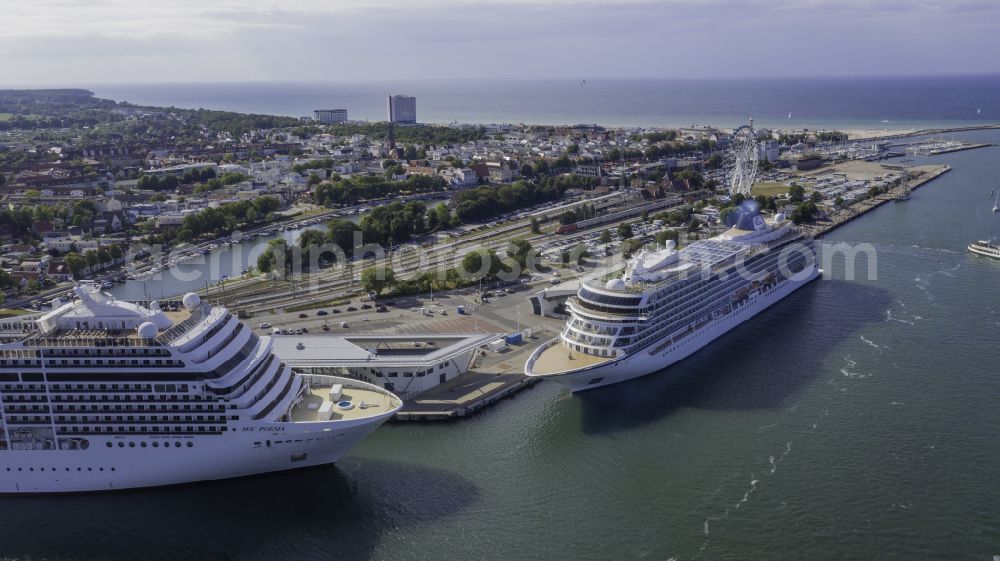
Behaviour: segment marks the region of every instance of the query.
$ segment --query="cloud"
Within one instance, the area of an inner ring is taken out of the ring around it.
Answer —
[[[340,0],[92,0],[86,3],[64,0],[7,0],[0,35],[0,74],[6,82],[53,83],[116,81],[187,81],[257,79],[325,79],[602,76],[717,77],[757,75],[1000,72],[1000,62],[989,54],[1000,51],[1000,3],[981,0],[887,0],[874,3],[861,0]]]

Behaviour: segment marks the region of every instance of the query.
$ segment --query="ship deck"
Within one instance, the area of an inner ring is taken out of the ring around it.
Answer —
[[[531,368],[531,373],[535,375],[552,375],[585,368],[611,361],[615,357],[599,357],[571,350],[560,342],[552,345],[545,349],[536,357]]]
[[[312,422],[334,420],[350,420],[376,416],[392,411],[394,407],[390,396],[382,392],[350,385],[343,384],[341,397],[337,403],[331,401],[330,396],[331,385],[313,383],[301,402],[290,410],[292,422]],[[352,407],[348,409],[341,408],[337,405],[346,401],[351,402]],[[329,413],[323,411],[325,406],[329,407]]]

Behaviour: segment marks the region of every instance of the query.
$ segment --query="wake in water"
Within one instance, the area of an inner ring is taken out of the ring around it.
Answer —
[[[878,253],[922,258],[958,255],[964,255],[964,251],[957,251],[953,249],[921,246],[917,245],[908,245],[886,244],[866,242],[859,242],[846,241],[837,243],[845,243],[848,245],[856,247],[862,244],[869,244],[873,246]]]
[[[710,526],[712,522],[719,521],[727,518],[732,510],[727,506],[720,515],[707,516],[703,522],[702,532],[705,538],[698,552],[703,553],[709,544]],[[778,464],[784,460],[791,452],[793,441],[789,440],[785,445],[783,450],[778,456],[772,455],[768,455],[768,462],[769,466],[768,477],[773,477],[776,473]],[[741,506],[750,502],[751,495],[757,490],[757,485],[760,481],[753,472],[751,472],[749,488],[746,490],[741,499],[734,504],[733,509],[739,509]],[[815,431],[818,421],[818,419],[812,423],[812,430]],[[820,418],[825,417],[829,411],[824,411]],[[781,508],[787,507],[787,503],[782,502]]]
[[[867,343],[870,346],[880,351],[881,353],[883,348],[889,348],[878,344],[868,339],[863,335],[861,335],[860,338],[863,342]]]
[[[915,321],[923,318],[920,316],[914,316],[914,321],[907,320],[899,318],[893,316],[891,308],[886,310],[887,317],[885,321],[891,321],[905,324],[910,325],[915,325]]]
[[[862,374],[851,370],[857,366],[857,362],[848,357],[844,356],[847,365],[839,370],[845,377],[855,379],[864,379],[870,377],[872,374]],[[846,391],[846,387],[839,390],[842,391]]]

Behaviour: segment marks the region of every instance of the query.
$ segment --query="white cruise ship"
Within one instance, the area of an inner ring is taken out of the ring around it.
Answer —
[[[545,343],[530,356],[524,369],[527,376],[554,380],[569,386],[573,392],[601,387],[656,372],[688,356],[820,275],[811,245],[782,214],[766,220],[754,203],[744,203],[737,225],[715,238],[697,241],[678,251],[671,242],[659,251],[643,251],[603,279],[584,281],[575,297],[568,300],[565,308],[570,316],[559,337]]]
[[[1000,259],[1000,244],[989,243],[991,242],[983,240],[969,244],[968,249],[970,252],[995,259]]]
[[[119,301],[91,285],[77,286],[73,303],[55,303],[50,313],[0,321],[0,493],[33,493],[103,491],[222,479],[336,462],[400,408],[402,402],[395,395],[371,384],[332,376],[296,374],[271,353],[271,337],[259,337],[224,308],[208,306],[194,293],[185,296],[180,311],[161,310],[155,301],[145,305]]]

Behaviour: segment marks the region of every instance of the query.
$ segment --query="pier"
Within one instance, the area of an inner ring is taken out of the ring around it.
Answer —
[[[422,393],[413,399],[405,401],[403,407],[392,420],[397,422],[418,421],[446,421],[471,416],[479,411],[534,385],[539,379],[525,377],[522,373],[495,374],[483,372],[471,371]]]
[[[963,145],[950,148],[946,148],[937,150],[932,150],[928,155],[938,155],[981,148],[994,146],[994,144],[988,143],[974,143],[972,144],[963,144]]]
[[[907,189],[913,191],[951,170],[950,165],[940,165],[938,166],[919,166],[911,169],[921,170],[921,175],[894,187],[872,198],[861,201],[848,207],[830,214],[827,221],[811,225],[801,225],[802,230],[813,238],[819,238],[841,226],[889,202],[899,199]]]

